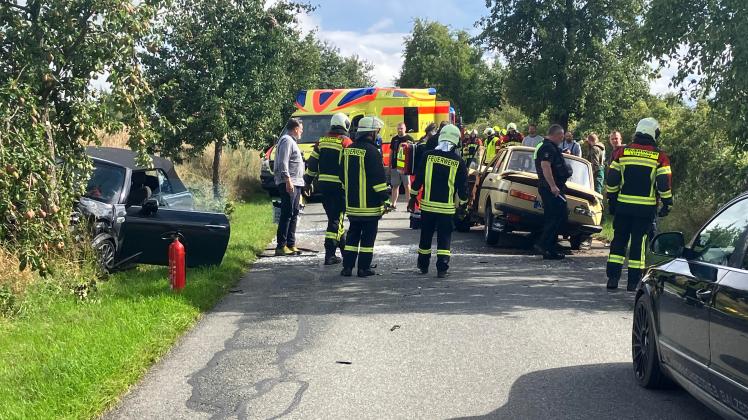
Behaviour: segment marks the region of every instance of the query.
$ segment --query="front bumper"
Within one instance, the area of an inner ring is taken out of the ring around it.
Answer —
[[[537,232],[542,231],[544,223],[544,215],[532,212],[501,203],[496,203],[493,208],[499,211],[503,214],[496,215],[494,225],[491,230],[507,232],[513,231],[528,232]],[[602,226],[581,224],[568,222],[559,231],[560,235],[580,235],[588,236],[602,232]]]

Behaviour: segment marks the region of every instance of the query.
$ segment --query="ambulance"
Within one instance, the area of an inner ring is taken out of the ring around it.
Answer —
[[[365,116],[376,116],[384,122],[384,127],[380,133],[382,140],[381,149],[384,165],[388,167],[391,157],[389,143],[392,137],[396,135],[398,123],[402,122],[406,124],[408,134],[416,140],[425,135],[425,128],[432,122],[438,124],[444,121],[455,122],[455,112],[448,101],[438,101],[435,89],[411,89],[370,87],[349,89],[325,89],[303,90],[298,93],[295,99],[296,110],[292,116],[302,120],[304,129],[299,144],[305,158],[310,154],[318,140],[328,132],[331,115],[342,112],[348,115],[352,123],[352,138],[359,120]],[[275,156],[275,144],[263,152],[261,172],[261,180],[263,188],[273,195],[277,193],[272,170]]]

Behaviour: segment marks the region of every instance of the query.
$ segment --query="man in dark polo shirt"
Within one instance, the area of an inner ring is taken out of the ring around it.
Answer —
[[[539,178],[539,192],[544,210],[544,229],[539,244],[542,249],[543,259],[556,260],[563,259],[565,255],[557,251],[557,239],[559,231],[566,223],[568,216],[567,203],[565,195],[566,182],[572,175],[571,168],[565,161],[559,146],[564,141],[564,130],[560,125],[554,124],[549,129],[548,134],[537,151],[535,161],[536,171]]]

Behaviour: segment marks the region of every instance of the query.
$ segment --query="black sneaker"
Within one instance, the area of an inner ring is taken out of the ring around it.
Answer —
[[[608,279],[606,286],[606,288],[610,290],[614,290],[618,288],[618,281],[613,279]]]
[[[637,287],[637,284],[635,284],[627,283],[627,285],[626,289],[628,292],[632,292],[636,291]]]
[[[438,271],[437,274],[437,278],[444,278],[448,277],[448,272],[446,271]]]
[[[427,267],[418,267],[419,270],[421,274],[427,274],[429,270],[429,268]]]
[[[331,256],[333,257],[325,258],[324,265],[334,265],[338,264],[342,262],[342,258],[335,256]]]
[[[357,273],[358,277],[367,277],[376,275],[376,274],[373,270],[369,268],[370,269],[359,269]]]
[[[565,258],[565,255],[560,253],[552,252],[554,253],[548,252],[544,252],[543,255],[543,260],[561,260]]]
[[[346,277],[351,277],[352,275],[352,268],[346,268],[344,267],[341,271],[340,275]]]

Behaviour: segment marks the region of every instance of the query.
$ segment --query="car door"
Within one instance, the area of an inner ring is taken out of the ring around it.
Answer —
[[[500,180],[500,170],[507,154],[507,150],[502,150],[494,159],[489,166],[485,168],[485,172],[481,176],[481,181],[479,186],[480,196],[480,206],[485,206],[488,197],[490,197],[492,203],[496,203],[496,193],[497,193]],[[492,210],[490,209],[484,209],[484,212]]]
[[[715,293],[710,323],[711,365],[713,374],[716,397],[742,415],[748,417],[748,219],[748,198],[734,204],[743,215],[743,221],[738,220],[735,227],[743,230],[735,242],[735,249],[730,260],[731,270],[721,279]]]
[[[748,209],[744,207],[748,200],[729,205],[709,221],[696,236],[682,258],[676,259],[664,270],[656,270],[651,273],[656,279],[661,292],[658,299],[658,314],[659,337],[663,361],[699,385],[705,385],[711,383],[706,368],[710,363],[710,319],[712,311],[711,305],[719,282],[730,270],[730,262],[738,240],[745,228],[741,226]]]
[[[125,221],[122,226],[122,248],[121,255],[123,259],[134,257],[133,262],[157,265],[168,265],[168,248],[174,236],[178,234],[186,252],[186,266],[191,267],[220,264],[228,244],[230,233],[230,224],[225,214],[174,209],[160,206],[156,212],[145,212],[143,207],[133,205],[126,209]]]
[[[159,188],[161,201],[163,205],[172,208],[188,210],[193,210],[194,206],[194,201],[192,193],[188,190],[177,191],[172,184],[164,171],[160,169],[157,170],[157,175],[159,182]]]

